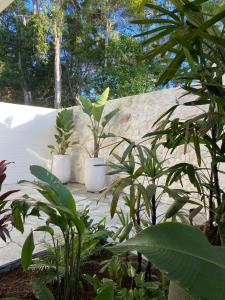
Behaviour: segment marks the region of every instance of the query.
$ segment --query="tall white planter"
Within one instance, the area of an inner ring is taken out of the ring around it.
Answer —
[[[99,165],[104,164],[104,159],[102,158],[87,158],[85,161],[85,184],[87,191],[94,192],[98,192],[105,187],[106,181],[106,170],[105,166],[96,166]]]
[[[59,179],[62,183],[66,183],[70,181],[71,177],[71,159],[70,155],[65,154],[65,155],[54,154],[53,156],[52,163],[52,172],[55,176],[59,178]]]

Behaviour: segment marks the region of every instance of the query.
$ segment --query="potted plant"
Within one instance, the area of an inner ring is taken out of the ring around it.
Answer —
[[[51,151],[53,155],[52,158],[52,172],[55,176],[59,178],[62,183],[66,183],[70,181],[71,177],[71,157],[68,153],[69,148],[70,149],[72,145],[77,143],[77,141],[73,141],[72,137],[73,133],[74,126],[73,115],[73,109],[61,109],[58,113],[56,120],[56,128],[57,132],[55,135],[55,139],[57,144],[56,146],[52,145],[48,145],[48,147]]]
[[[104,159],[99,156],[99,152],[102,146],[103,142],[106,137],[112,136],[112,134],[108,133],[106,135],[105,130],[107,125],[114,116],[118,113],[119,109],[117,108],[113,110],[107,114],[103,116],[105,105],[108,99],[109,92],[109,88],[106,88],[100,97],[93,102],[84,96],[80,96],[77,100],[81,107],[84,113],[87,114],[90,120],[90,124],[89,127],[93,135],[93,153],[89,153],[90,157],[85,160],[85,185],[88,191],[93,192],[97,192],[104,188],[106,181],[106,173],[104,163]]]

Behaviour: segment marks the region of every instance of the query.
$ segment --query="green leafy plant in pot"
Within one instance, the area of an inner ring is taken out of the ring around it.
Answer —
[[[87,97],[83,96],[78,97],[77,100],[81,107],[84,113],[88,115],[90,122],[89,127],[92,133],[93,137],[93,153],[89,153],[90,157],[86,159],[85,164],[85,183],[87,190],[93,192],[97,192],[104,188],[106,180],[106,173],[104,163],[104,159],[99,156],[100,149],[103,147],[103,143],[105,138],[114,136],[110,133],[105,133],[106,127],[114,116],[118,113],[119,109],[117,108],[111,111],[103,116],[105,105],[108,99],[109,92],[109,88],[106,88],[100,97],[93,102],[88,99]]]
[[[73,136],[74,125],[73,116],[73,109],[63,109],[58,112],[56,119],[56,127],[57,133],[55,134],[56,146],[52,145],[48,145],[48,147],[51,151],[53,156],[52,159],[52,173],[59,178],[61,182],[66,183],[70,181],[71,175],[71,157],[68,151],[73,145],[79,143],[73,140],[72,136]]]

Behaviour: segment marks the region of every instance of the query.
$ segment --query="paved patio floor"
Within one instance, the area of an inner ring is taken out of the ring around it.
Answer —
[[[106,222],[108,226],[117,226],[119,223],[116,218],[110,219],[109,213],[110,209],[111,196],[110,194],[104,199],[97,203],[99,199],[100,195],[92,193],[86,192],[85,187],[80,184],[71,184],[67,185],[73,194],[76,201],[78,210],[80,210],[85,207],[89,206],[90,217],[97,221],[106,216]],[[11,234],[11,239],[5,243],[0,240],[0,269],[9,263],[16,260],[20,258],[21,254],[21,250],[25,239],[32,229],[36,228],[37,226],[44,225],[45,219],[39,219],[35,217],[29,217],[26,222],[25,227],[25,231],[23,235],[15,229],[12,229]],[[23,195],[26,194],[35,199],[41,199],[42,196],[34,189],[28,186],[23,186],[19,186],[20,191],[11,198],[18,198]],[[41,244],[41,240],[49,238],[46,235],[40,232],[35,232],[35,245],[36,243],[35,252],[43,250],[43,245]],[[169,203],[161,203],[158,209],[158,216],[163,215],[168,207]],[[6,191],[12,189],[18,188],[18,185],[7,185],[2,188]],[[121,205],[120,208],[126,211],[126,207],[123,206],[123,201],[120,201]],[[203,216],[200,221],[200,222],[204,220]]]

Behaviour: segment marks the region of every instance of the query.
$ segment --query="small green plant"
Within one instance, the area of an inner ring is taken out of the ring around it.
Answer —
[[[90,154],[90,156],[97,157],[99,156],[99,152],[102,147],[105,138],[113,136],[111,133],[105,133],[105,130],[107,125],[111,120],[119,111],[118,107],[107,114],[103,116],[105,105],[108,99],[109,92],[109,88],[106,88],[102,94],[98,100],[97,98],[95,102],[90,101],[87,97],[83,96],[78,97],[77,100],[81,107],[84,113],[87,114],[90,120],[90,124],[89,127],[93,135],[93,143],[94,141],[93,153]]]
[[[38,277],[34,284],[35,288],[33,289],[34,295],[38,290],[38,283],[42,282],[45,285],[50,283],[57,282],[57,275],[62,283],[65,270],[65,248],[64,241],[61,235],[56,235],[54,236],[56,248],[51,242],[42,241],[42,244],[46,250],[46,252],[43,256],[33,259],[29,269],[33,270],[38,272]],[[105,218],[96,223],[91,219],[89,215],[89,210],[86,206],[82,212],[81,211],[80,217],[84,224],[86,229],[83,235],[81,246],[80,257],[80,261],[81,267],[86,265],[88,263],[93,263],[95,258],[102,250],[108,236],[109,236],[109,232],[106,227],[105,222]],[[75,235],[75,245],[77,245],[77,238]],[[76,254],[76,249],[74,249],[74,250]]]
[[[48,145],[48,147],[51,151],[52,152],[63,155],[67,154],[68,149],[72,147],[73,145],[79,143],[77,142],[72,139],[74,128],[73,114],[73,110],[71,109],[63,109],[58,112],[58,114],[56,120],[56,127],[57,133],[55,134],[55,138],[57,146],[52,145]]]
[[[109,260],[104,261],[101,263],[102,267],[100,271],[102,273],[103,273],[107,270],[108,273],[111,279],[113,279],[114,282],[120,286],[121,286],[123,279],[127,277],[128,275],[128,271],[129,267],[132,267],[131,263],[125,259],[117,255],[112,256]]]
[[[131,275],[132,279],[132,283],[133,287],[129,288],[122,287],[121,285],[108,278],[103,278],[101,281],[96,275],[92,277],[86,275],[86,278],[93,287],[97,295],[95,299],[96,300],[112,299],[113,300],[150,300],[148,299],[157,300],[165,300],[165,293],[161,286],[160,282],[155,281],[149,282],[145,280],[145,274],[143,271],[139,274],[134,273]]]
[[[120,175],[105,190],[102,195],[103,198],[108,192],[112,192],[112,197],[110,213],[112,218],[117,214],[124,228],[120,228],[114,236],[122,241],[128,238],[131,231],[138,232],[149,226],[157,224],[157,209],[162,198],[166,196],[174,199],[174,203],[169,207],[164,216],[165,219],[170,219],[178,212],[179,218],[188,222],[190,221],[182,215],[180,211],[183,206],[187,203],[193,204],[195,208],[199,207],[199,203],[191,199],[191,193],[182,189],[174,188],[169,187],[170,183],[166,181],[166,175],[172,172],[170,168],[164,166],[165,159],[160,160],[158,154],[159,148],[162,144],[155,144],[148,148],[144,143],[135,143],[124,138],[122,142],[124,141],[128,144],[121,157],[113,153],[115,161],[107,164],[109,168],[108,175]],[[120,200],[128,207],[129,215],[129,220],[118,209]],[[142,267],[142,254],[138,254],[139,259],[138,272],[141,272]],[[149,279],[151,277],[151,266],[150,263],[147,267]],[[118,145],[122,143],[120,141]]]

